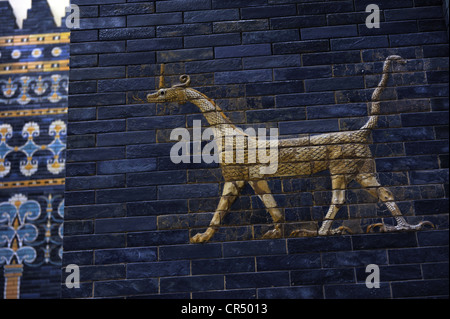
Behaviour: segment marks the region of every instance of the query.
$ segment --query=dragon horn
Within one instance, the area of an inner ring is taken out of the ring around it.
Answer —
[[[159,85],[159,89],[164,88],[165,84],[164,76],[165,66],[164,64],[161,64],[160,71]]]

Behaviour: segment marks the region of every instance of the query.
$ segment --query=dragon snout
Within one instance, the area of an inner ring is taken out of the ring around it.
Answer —
[[[153,103],[157,102],[159,94],[157,93],[159,92],[154,92],[156,93],[151,93],[146,95],[147,102],[152,103]]]

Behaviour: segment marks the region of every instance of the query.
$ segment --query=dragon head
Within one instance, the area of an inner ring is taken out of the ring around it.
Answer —
[[[160,80],[160,89],[153,93],[146,95],[147,102],[152,103],[161,103],[172,102],[185,103],[187,100],[186,88],[190,85],[190,78],[188,75],[184,75],[180,76],[180,84],[176,84],[169,88],[164,88],[164,79],[162,74]]]

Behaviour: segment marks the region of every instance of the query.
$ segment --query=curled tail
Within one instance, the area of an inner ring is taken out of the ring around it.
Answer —
[[[370,115],[371,115],[365,125],[360,128],[361,130],[370,129],[374,128],[376,125],[378,120],[378,116],[380,109],[380,98],[381,94],[385,88],[388,80],[390,66],[393,60],[403,64],[407,62],[400,56],[396,55],[389,55],[386,59],[383,66],[382,77],[377,87],[374,91],[371,98],[371,104]]]

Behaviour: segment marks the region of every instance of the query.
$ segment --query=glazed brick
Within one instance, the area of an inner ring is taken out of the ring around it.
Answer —
[[[146,159],[129,159],[117,160],[101,161],[97,162],[97,174],[112,174],[127,173],[138,172],[151,171],[156,170],[156,160],[153,158]]]
[[[182,171],[168,171],[166,172],[153,172],[143,173],[141,172],[137,173],[133,173],[127,174],[127,186],[133,187],[134,186],[143,186],[165,184],[175,184],[186,183],[187,178],[185,173]]]
[[[414,171],[410,172],[410,177],[411,183],[412,185],[431,184],[445,184],[449,182],[449,177],[448,170],[444,169],[440,170],[426,171]]]
[[[374,131],[373,138],[375,143],[397,142],[404,141],[412,141],[429,140],[433,138],[433,132],[431,127],[415,127],[413,128],[402,128],[382,129]]]
[[[95,145],[95,135],[75,135],[71,136],[67,136],[67,147],[71,149],[76,148],[81,148],[94,147]]]
[[[157,279],[137,279],[133,280],[124,280],[104,281],[100,281],[95,283],[94,293],[94,297],[103,297],[124,296],[132,294],[136,295],[143,294],[156,293],[158,290],[158,286]]]
[[[207,60],[213,57],[213,48],[200,48],[198,49],[185,49],[179,50],[163,51],[157,52],[157,62],[159,63],[180,62],[184,61],[203,60]]]
[[[376,289],[368,289],[365,284],[351,284],[329,285],[324,286],[325,299],[342,299],[346,298],[369,299],[380,299],[391,298],[390,288],[389,284],[385,283],[380,283],[380,288]]]
[[[215,58],[224,58],[243,57],[252,56],[267,55],[271,55],[271,49],[270,44],[255,44],[251,45],[230,46],[222,47],[216,47],[214,50],[215,54]]]
[[[441,246],[448,245],[449,239],[448,234],[448,230],[433,230],[431,231],[425,231],[417,233],[417,235],[418,241],[420,246]]]
[[[125,218],[98,219],[95,222],[95,233],[99,234],[104,233],[109,233],[128,232],[139,231],[156,230],[156,217],[127,217]]]
[[[402,249],[388,250],[389,260],[389,264],[397,264],[418,263],[433,262],[448,261],[448,247],[424,247],[422,248],[408,248]]]
[[[378,265],[387,264],[388,261],[387,258],[386,250],[371,250],[369,251],[362,251],[340,252],[336,252],[324,253],[322,256],[322,263],[323,267],[327,268],[342,267],[349,267],[364,266],[370,264],[376,264]]]
[[[89,235],[69,236],[65,236],[64,241],[64,246],[65,251],[82,250],[100,249],[109,248],[121,248],[125,247],[125,234],[109,234],[105,235],[103,234],[101,235]]]
[[[271,18],[270,20],[271,28],[275,29],[302,28],[326,25],[326,15],[318,15],[312,16],[304,15],[302,16],[289,17]]]
[[[276,54],[306,53],[313,52],[329,51],[329,40],[309,40],[307,41],[302,41],[282,42],[273,44],[273,53]]]
[[[381,22],[380,28],[373,28],[369,29],[365,24],[360,24],[358,27],[359,33],[361,36],[376,35],[386,35],[406,33],[413,33],[418,32],[417,24],[416,21],[396,21],[394,22]]]
[[[119,217],[123,217],[126,213],[126,209],[125,205],[121,204],[110,204],[106,205],[95,205],[95,209],[88,205],[84,206],[69,207],[65,207],[65,220],[86,219],[106,218]]]
[[[141,132],[127,132],[115,133],[97,134],[97,146],[110,146],[125,145],[136,144],[155,143],[155,135],[154,131],[143,131]]]
[[[436,154],[441,154],[448,153],[449,149],[447,141],[421,141],[419,142],[410,142],[405,143],[405,151],[406,155],[415,155]]]
[[[93,263],[93,259],[94,255],[93,251],[73,251],[75,252],[70,252],[64,253],[62,262],[62,266],[65,266],[70,264],[85,265],[92,265]]]
[[[131,248],[109,249],[105,249],[95,250],[95,264],[100,265],[105,264],[128,263],[132,263],[147,262],[156,261],[157,255],[157,251],[155,247],[146,247],[144,248]],[[137,265],[135,264],[128,264],[127,267],[131,265]]]
[[[77,176],[90,175],[94,175],[96,171],[96,167],[95,163],[70,163],[66,164],[66,176],[69,177]]]
[[[268,20],[264,19],[258,20],[248,20],[217,22],[213,22],[213,32],[216,33],[239,32],[254,31],[265,30],[269,29]]]
[[[120,91],[116,93],[108,93],[86,94],[80,94],[72,96],[69,100],[69,107],[90,107],[95,106],[110,105],[125,104],[126,99],[126,95]]]
[[[96,201],[100,204],[125,202],[140,201],[152,200],[156,199],[156,187],[140,187],[138,188],[112,189],[104,190],[100,190],[96,192]]]
[[[121,40],[138,39],[142,38],[142,39],[155,37],[156,33],[155,31],[155,27],[137,27],[133,28],[123,28],[115,29],[117,28],[105,29],[100,29],[98,32],[100,40]]]
[[[265,272],[263,273],[252,273],[234,274],[226,275],[226,289],[234,289],[267,287],[280,286],[289,286],[289,272]]]
[[[92,234],[94,229],[94,226],[92,221],[65,221],[64,224],[64,236],[91,234]]]
[[[374,249],[392,248],[413,247],[417,247],[417,242],[416,237],[414,233],[398,233],[396,234],[378,234],[360,235],[356,235],[352,236],[352,243],[353,249],[357,250]]]
[[[302,93],[304,90],[302,81],[288,81],[284,82],[273,82],[267,83],[247,84],[245,87],[247,96],[271,95],[279,94],[298,93]]]
[[[231,0],[224,2],[220,0],[212,0],[212,7],[213,9],[222,8],[239,8],[255,6],[266,4],[266,0]]]
[[[332,70],[330,66],[315,66],[313,67],[303,67],[285,68],[274,70],[274,78],[276,81],[293,80],[315,79],[319,78],[330,77],[332,73]]]
[[[290,270],[299,269],[304,269],[321,268],[321,259],[320,254],[316,253],[312,254],[294,254],[283,256],[266,256],[256,257],[256,266],[258,271]]]
[[[224,259],[196,260],[192,260],[192,275],[211,274],[239,273],[242,272],[250,272],[255,270],[255,263],[254,258],[226,258]]]
[[[435,263],[433,264],[423,264],[422,267],[423,275],[424,279],[433,279],[442,278],[447,279],[449,275],[449,264],[447,263]]]
[[[334,104],[334,94],[331,92],[326,92],[324,93],[307,93],[291,94],[281,95],[276,97],[276,103],[277,107],[304,106],[308,105],[329,104]],[[286,125],[290,125],[293,123],[286,123]],[[315,124],[310,124],[312,127]]]
[[[294,287],[272,288],[264,288],[258,289],[258,297],[262,299],[323,299],[323,295],[322,286],[304,286],[300,287]]]
[[[244,83],[263,82],[267,82],[272,80],[272,74],[271,70],[247,70],[245,71],[239,71],[219,72],[215,73],[215,83],[220,84],[227,84]]]
[[[229,34],[213,34],[207,35],[189,36],[184,38],[184,44],[185,48],[192,48],[207,47],[216,46],[231,45],[235,45],[240,44],[241,38],[239,33],[231,33]]]
[[[100,160],[105,160],[120,159],[125,157],[125,148],[121,147],[115,147],[111,148],[101,148],[79,149],[75,149],[67,150],[67,162],[86,162]]]
[[[339,131],[338,126],[338,121],[335,119],[322,119],[320,120],[295,121],[280,123],[279,129],[279,133],[282,135],[292,134],[309,133],[334,132]]]
[[[136,51],[149,51],[179,49],[183,47],[182,39],[177,37],[172,38],[156,38],[150,39],[128,40],[127,43],[127,51],[131,52]]]
[[[70,191],[74,190],[93,189],[107,188],[124,187],[125,185],[125,177],[122,175],[111,175],[107,176],[99,176],[77,177],[72,177],[66,178],[66,190]]]
[[[426,199],[422,200],[418,200],[414,201],[414,205],[415,211],[417,215],[428,215],[439,214],[447,212],[449,208],[449,204],[448,199]]]
[[[427,45],[423,47],[423,55],[425,58],[440,57],[445,57],[449,55],[449,48],[448,44],[439,44],[435,45]]]
[[[160,200],[156,201],[151,201],[139,203],[127,203],[127,212],[129,216],[150,215],[168,214],[185,213],[188,211],[188,207],[187,200],[171,200],[163,201]]]
[[[71,123],[69,127],[68,134],[76,134],[78,135],[83,134],[98,133],[115,132],[120,131],[125,129],[125,120],[114,120],[110,121],[97,121],[75,122]]]
[[[70,71],[71,80],[75,81],[95,79],[114,78],[119,78],[125,76],[125,67],[121,66],[112,67],[82,68],[75,69]]]
[[[91,93],[95,93],[97,90],[97,82],[94,80],[90,81],[78,81],[71,83],[71,85],[69,89],[69,94],[76,94]],[[95,119],[95,118],[96,117],[92,118]]]
[[[308,119],[331,118],[340,117],[367,116],[367,106],[364,104],[340,104],[332,107],[326,106],[317,106],[307,107],[306,111]]]
[[[142,278],[161,277],[184,276],[189,275],[190,268],[189,261],[170,261],[166,262],[149,262],[131,263],[127,264],[127,278],[132,279]]]
[[[266,43],[283,42],[292,41],[296,41],[300,40],[299,34],[297,30],[267,30],[269,31],[264,31],[244,32],[242,35],[242,44]]]
[[[196,291],[219,290],[224,290],[224,282],[223,275],[212,275],[210,276],[190,276],[184,277],[162,278],[160,280],[160,289],[161,293],[173,292],[188,291]]]
[[[166,245],[183,244],[188,242],[188,230],[168,230],[166,231],[153,231],[130,233],[127,234],[127,246],[130,247],[154,246],[159,245]],[[160,260],[162,260],[161,257],[161,251],[160,254]]]
[[[382,8],[380,5],[380,9],[404,8],[405,8],[414,6],[413,5],[413,0],[398,0],[398,1],[386,3],[383,3]],[[374,3],[369,1],[372,1],[370,0],[359,0],[355,2],[355,9],[359,11],[364,11],[367,6],[368,5]]]
[[[349,25],[347,26],[329,26],[325,27],[305,28],[301,28],[301,36],[302,40],[306,40],[334,38],[352,37],[357,35],[357,29],[355,25]]]
[[[80,282],[89,281],[121,279],[124,279],[126,271],[125,265],[105,265],[103,266],[98,265],[94,266],[80,266]]]
[[[144,64],[151,64],[155,63],[155,55],[147,52],[139,52],[137,53],[127,53],[107,54],[103,54],[99,55],[99,66],[111,66],[121,65]],[[139,87],[136,87],[136,91],[140,89]]]
[[[119,53],[125,51],[125,41],[103,41],[101,42],[92,42],[78,43],[74,43],[70,45],[70,49],[71,55],[91,54],[108,53]]]
[[[71,43],[86,42],[98,41],[98,31],[94,29],[95,30],[91,30],[75,31],[77,30],[71,31],[71,34],[70,39]]]
[[[315,285],[337,283],[354,283],[355,279],[354,270],[350,268],[348,269],[319,269],[315,270],[311,269],[298,271],[298,270],[291,272],[291,285]]]
[[[241,11],[241,15],[242,19],[253,19],[262,18],[281,17],[295,15],[296,11],[296,5],[275,5],[273,6],[254,7],[248,8],[243,8]]]
[[[389,43],[387,36],[373,36],[369,37],[358,37],[339,39],[331,39],[331,50],[336,51],[342,50],[365,49],[370,48],[387,47]]]
[[[222,9],[220,10],[212,10],[190,11],[184,12],[184,22],[187,23],[212,22],[231,20],[235,20],[239,19],[239,9]]]
[[[438,168],[437,156],[416,156],[414,157],[396,157],[376,160],[377,170],[382,172],[383,171],[404,171],[409,170],[430,169],[434,169]]]
[[[127,158],[135,158],[150,157],[165,156],[169,154],[171,147],[175,144],[171,143],[158,143],[156,144],[134,145],[127,146]]]
[[[125,0],[75,0],[74,3],[81,6],[82,5],[98,5],[107,4],[120,3],[124,3],[127,1]]]
[[[148,14],[140,15],[131,15],[127,16],[127,27],[153,26],[172,24],[182,24],[182,12],[176,12],[174,13],[158,13],[147,15]]]
[[[131,3],[123,4],[101,5],[100,8],[100,16],[112,16],[121,15],[119,16],[138,14],[149,14],[154,13],[154,5],[151,1],[150,3]]]
[[[443,43],[447,42],[447,35],[445,31],[437,31],[435,32],[425,32],[414,34],[410,34],[406,37],[400,34],[398,35],[389,35],[389,39],[392,46],[410,46],[414,45],[435,44]]]
[[[197,35],[208,34],[212,33],[212,25],[208,23],[209,24],[201,24],[197,23],[197,24],[170,25],[168,26],[157,26],[157,37],[164,37],[185,36],[190,36]]]
[[[80,191],[76,192],[67,192],[65,195],[65,205],[69,206],[73,205],[94,204],[95,200],[95,195],[94,191]]]
[[[306,119],[305,109],[303,108],[289,108],[281,109],[265,110],[261,110],[247,111],[246,113],[247,123],[261,123],[277,121],[294,120],[302,120]]]
[[[314,65],[334,64],[343,63],[356,63],[360,62],[360,51],[334,51],[336,52],[316,53],[309,53],[303,55],[303,66]]]
[[[405,20],[413,19],[414,20],[419,19],[442,18],[442,8],[437,6],[436,7],[432,7],[410,8],[400,9],[384,10],[384,14],[386,21]]]
[[[288,250],[290,254],[295,253],[321,252],[322,251],[330,251],[351,250],[351,241],[350,237],[316,237],[314,238],[306,238],[288,239]]]
[[[134,105],[130,105],[108,106],[104,106],[96,108],[97,113],[97,117],[99,120],[108,119],[127,118],[145,116],[151,116],[155,115],[155,109],[154,105],[150,104],[138,104]]]
[[[211,0],[174,0],[170,1],[156,2],[156,12],[163,12],[184,11],[189,11],[193,9],[198,10],[207,9],[211,9]]]
[[[192,295],[192,299],[225,299],[223,300],[230,299],[255,299],[256,297],[256,289],[243,289],[241,290],[227,290],[217,291],[197,292],[193,292]]]
[[[368,14],[365,12],[351,12],[349,13],[335,13],[327,14],[327,21],[328,25],[332,26],[333,25],[340,25],[355,24],[364,23],[364,27],[365,25],[365,21]],[[380,10],[381,21],[383,21],[382,11]]]
[[[230,59],[222,59],[203,61],[198,61],[188,62],[185,64],[186,68],[186,73],[191,74],[209,72],[216,72],[225,71],[240,70],[242,67],[242,63],[241,59],[235,58]]]
[[[61,292],[61,297],[64,298],[87,298],[92,297],[92,295],[93,283],[80,283],[80,288],[78,289],[70,289],[65,286],[67,285],[62,285]]]
[[[223,244],[223,251],[224,257],[252,256],[271,255],[280,255],[286,254],[286,246],[284,240],[274,240],[270,241],[266,240],[261,241],[247,242],[232,242]]]
[[[417,264],[412,265],[399,265],[379,266],[380,272],[380,282],[393,281],[400,281],[418,279],[422,278],[421,266]],[[367,277],[372,271],[366,272],[366,267],[359,268],[355,268],[356,272],[357,281],[361,283],[365,283]]]
[[[118,79],[98,80],[98,90],[101,92],[116,92],[138,90],[147,90],[151,88],[155,87],[155,78],[129,78],[127,79]]]
[[[219,193],[218,184],[196,184],[194,185],[166,185],[158,186],[158,199],[164,200],[171,199],[196,198],[217,196]]]
[[[160,260],[172,260],[195,259],[203,259],[218,258],[222,257],[222,245],[213,243],[207,243],[202,245],[181,245],[161,246],[159,249],[159,256]]]
[[[448,124],[449,120],[448,119],[449,114],[448,110],[443,112],[434,112],[420,113],[402,114],[402,126],[415,126],[436,125],[443,125]]]
[[[412,281],[393,283],[391,284],[392,288],[392,293],[394,298],[416,297],[421,296],[438,296],[442,295],[447,296],[449,289],[449,284],[448,280],[421,280],[419,281]]]
[[[364,88],[364,77],[354,77],[348,78],[344,77],[344,78],[320,79],[311,79],[305,80],[305,91],[308,92],[327,91],[331,90],[354,89],[359,89]]]
[[[76,68],[93,67],[97,66],[97,55],[82,55],[78,56],[72,55],[70,58],[70,67],[72,70]]]
[[[80,27],[82,30],[93,29],[105,28],[120,27],[125,27],[126,25],[126,21],[125,17],[100,17],[96,18],[81,18],[80,21]]]
[[[323,2],[315,3],[310,3],[298,4],[298,11],[300,15],[307,14],[305,15],[324,14],[332,12],[334,13],[353,11],[353,1],[337,1],[330,3]]]

